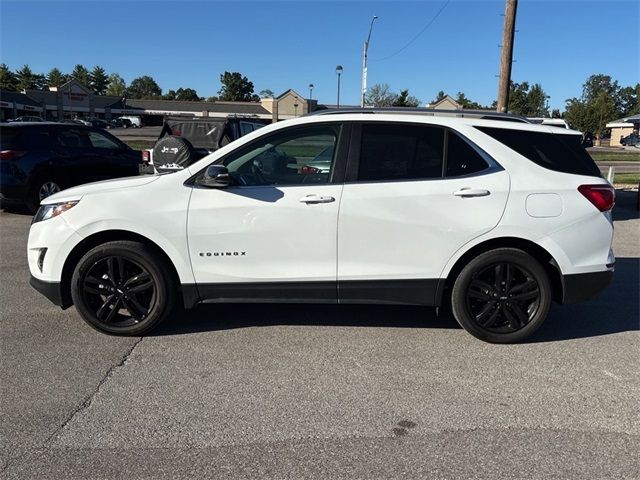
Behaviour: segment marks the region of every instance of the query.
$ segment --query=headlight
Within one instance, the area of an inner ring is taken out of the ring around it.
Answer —
[[[36,223],[42,221],[55,217],[67,211],[73,207],[78,204],[79,200],[78,201],[74,201],[51,204],[41,206],[34,217],[32,223]]]

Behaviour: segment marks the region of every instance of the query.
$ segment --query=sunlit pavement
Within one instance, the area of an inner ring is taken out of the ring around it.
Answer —
[[[597,478],[638,478],[640,442],[640,377],[639,292],[640,222],[635,206],[635,192],[619,192],[615,226],[616,274],[614,284],[596,299],[579,305],[555,306],[544,327],[527,344],[506,346],[484,344],[462,331],[448,314],[437,317],[432,309],[408,307],[252,305],[220,305],[203,307],[171,319],[154,337],[120,338],[101,335],[84,324],[74,310],[61,311],[29,287],[25,249],[30,217],[19,213],[0,213],[0,258],[2,462],[0,478],[58,479],[181,478]]]

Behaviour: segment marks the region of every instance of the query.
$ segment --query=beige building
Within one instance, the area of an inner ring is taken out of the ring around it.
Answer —
[[[611,128],[611,135],[610,146],[614,147],[618,147],[622,146],[620,142],[621,138],[625,137],[633,133],[638,133],[640,126],[640,114],[623,118],[606,124],[606,128]]]
[[[459,110],[464,108],[450,96],[446,94],[443,98],[435,102],[427,104],[425,108],[430,108],[438,110]]]

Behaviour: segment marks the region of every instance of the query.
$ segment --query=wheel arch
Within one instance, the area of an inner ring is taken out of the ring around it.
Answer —
[[[74,247],[65,260],[62,270],[60,284],[62,308],[67,308],[74,304],[71,298],[71,280],[75,267],[79,261],[88,251],[97,246],[108,242],[115,241],[129,240],[142,243],[146,245],[167,264],[170,270],[170,274],[178,288],[181,284],[179,274],[173,262],[163,249],[156,243],[150,239],[138,233],[126,230],[113,229],[97,232],[85,238]],[[183,301],[188,301],[184,297]]]
[[[521,250],[529,254],[541,264],[548,276],[550,281],[553,295],[553,300],[557,302],[561,302],[563,297],[563,284],[561,271],[555,258],[544,248],[533,241],[517,237],[500,237],[487,240],[472,247],[461,256],[455,263],[444,280],[439,288],[438,298],[442,300],[444,294],[451,291],[453,284],[461,271],[470,260],[485,252],[498,248],[513,248]]]

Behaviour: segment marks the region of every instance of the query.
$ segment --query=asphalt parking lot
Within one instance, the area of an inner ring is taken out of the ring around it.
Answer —
[[[577,305],[554,306],[545,326],[526,344],[503,346],[484,344],[464,332],[447,313],[437,318],[431,309],[407,307],[256,305],[220,305],[203,307],[171,319],[155,335],[142,338],[119,338],[102,335],[85,325],[73,309],[62,311],[29,287],[25,247],[31,217],[20,213],[0,212],[1,404],[1,477],[38,479],[201,478],[466,478],[552,478],[599,479],[640,477],[640,360],[639,310],[640,222],[635,206],[635,192],[619,192],[615,215],[616,278],[613,285],[597,299]]]

